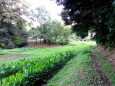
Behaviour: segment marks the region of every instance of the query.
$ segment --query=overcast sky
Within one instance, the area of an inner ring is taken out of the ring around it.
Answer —
[[[53,19],[59,19],[57,20],[61,21],[61,16],[58,15],[61,13],[63,7],[61,6],[56,6],[58,5],[54,2],[56,1],[46,0],[25,0],[31,4],[30,7],[32,9],[34,9],[38,7],[43,6],[49,11],[50,15],[52,18]]]

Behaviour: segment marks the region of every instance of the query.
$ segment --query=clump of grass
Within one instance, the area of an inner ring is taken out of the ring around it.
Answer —
[[[3,55],[4,54],[3,49],[0,48],[0,55]]]

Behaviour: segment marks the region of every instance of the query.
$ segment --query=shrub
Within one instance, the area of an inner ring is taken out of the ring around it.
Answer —
[[[69,42],[67,38],[63,39],[65,38],[61,39],[57,42],[57,43],[61,45],[67,45]]]
[[[6,29],[5,31],[2,27],[0,30],[0,48],[9,48],[7,49],[12,48],[16,47],[15,46],[11,39],[9,34],[8,34]]]

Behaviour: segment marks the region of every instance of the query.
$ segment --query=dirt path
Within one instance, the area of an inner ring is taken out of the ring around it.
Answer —
[[[30,47],[57,47],[62,45],[56,44],[49,44],[51,45],[43,43],[39,44],[41,43],[36,44],[36,42],[28,42],[27,46]]]
[[[114,66],[115,66],[115,49],[109,50],[111,49],[108,49],[101,45],[99,45],[95,47],[95,50],[103,56],[108,62]]]
[[[108,78],[104,72],[102,71],[101,67],[98,62],[98,60],[95,54],[93,53],[90,54],[90,55],[92,58],[92,63],[94,67],[96,70],[96,71],[99,75],[103,82],[103,85],[106,86],[111,86],[111,85]],[[97,84],[96,86],[98,86]],[[97,82],[98,82],[98,81],[97,80]]]
[[[27,57],[34,56],[36,55],[26,54],[3,54],[5,55],[0,55],[0,58],[20,58]]]

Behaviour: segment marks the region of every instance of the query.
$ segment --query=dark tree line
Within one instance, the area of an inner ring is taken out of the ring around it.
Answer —
[[[87,36],[89,31],[93,34],[96,34],[91,38],[95,39],[98,44],[101,44],[108,47],[115,47],[115,1],[113,0],[57,0],[57,4],[60,4],[64,6],[63,12],[61,13],[62,17],[65,22],[66,25],[72,25],[72,30],[77,33],[76,34],[82,38],[86,37]]]
[[[3,48],[9,48],[20,47],[26,44],[27,36],[26,31],[25,33],[24,28],[25,20],[20,16],[27,14],[26,10],[28,7],[27,8],[27,3],[23,2],[21,1],[23,0],[0,0],[0,47]]]

